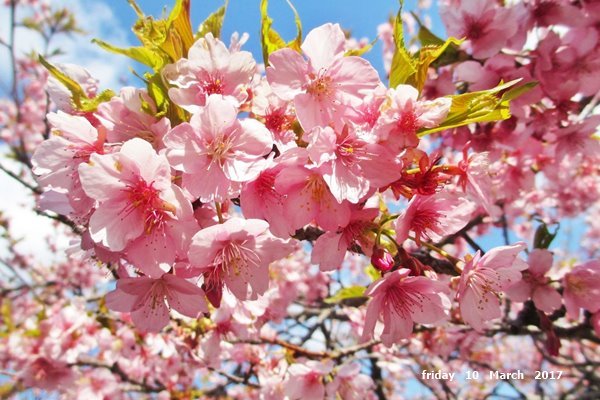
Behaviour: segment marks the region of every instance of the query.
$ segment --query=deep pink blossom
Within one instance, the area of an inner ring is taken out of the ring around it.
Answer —
[[[469,221],[475,209],[474,203],[447,192],[440,192],[430,196],[416,195],[409,202],[408,207],[399,214],[395,224],[397,241],[401,243],[409,237],[409,232],[413,232],[417,243],[424,240],[436,242],[440,240],[445,236],[455,233],[465,226]]]
[[[481,331],[485,326],[485,322],[502,316],[498,296],[509,287],[521,279],[521,271],[527,268],[527,264],[517,256],[527,246],[523,243],[518,243],[514,245],[497,247],[483,255],[478,251],[474,257],[467,262],[461,274],[457,295],[463,320],[477,331]]]
[[[430,324],[435,323],[447,317],[450,306],[450,301],[446,295],[447,288],[442,282],[424,277],[409,276],[410,270],[403,268],[387,274],[370,285],[364,293],[371,298],[366,311],[366,318],[362,336],[363,342],[373,338],[377,320],[382,316],[384,327],[381,337],[382,343],[389,347],[401,340],[409,337],[413,330],[413,323]]]
[[[140,331],[149,332],[158,332],[169,323],[169,307],[186,316],[196,318],[199,313],[209,313],[203,289],[173,274],[165,274],[158,278],[143,277],[131,278],[124,278],[117,280],[117,288],[106,295],[106,306],[115,311],[131,313],[132,320]]]
[[[517,33],[518,26],[513,9],[495,5],[494,1],[482,0],[462,0],[460,1],[446,1],[440,8],[440,14],[447,28],[448,34],[455,37],[467,39],[474,57],[480,59],[488,58],[498,53],[511,37]]]
[[[356,56],[344,57],[346,40],[340,25],[328,23],[312,30],[306,37],[301,47],[306,58],[288,47],[274,52],[269,57],[269,66],[266,71],[268,81],[275,93],[284,100],[293,100],[298,118],[305,132],[317,126],[327,126],[331,124],[340,129],[347,110],[360,104],[361,98],[380,84],[378,74],[368,61]]]

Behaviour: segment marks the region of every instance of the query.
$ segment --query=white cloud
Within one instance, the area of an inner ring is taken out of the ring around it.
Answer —
[[[118,46],[126,47],[130,45],[127,38],[128,27],[123,27],[112,9],[105,2],[99,1],[73,0],[52,0],[52,9],[66,7],[75,15],[78,25],[84,30],[86,34],[59,35],[51,42],[50,49],[59,49],[67,54],[55,58],[57,62],[78,64],[89,70],[94,77],[99,80],[102,88],[109,88],[117,89],[122,85],[121,78],[129,76],[128,65],[133,64],[126,57],[109,53],[90,41],[95,37]],[[43,52],[44,42],[40,35],[30,30],[20,27],[16,32],[17,54],[24,54],[33,50]],[[10,19],[7,7],[0,7],[0,37],[6,41],[9,37],[9,23]],[[9,63],[3,61],[0,65],[0,75],[2,82],[6,83],[10,81],[9,73],[10,73]],[[6,49],[2,48],[0,52],[0,59],[8,61],[8,55]],[[23,14],[17,15],[17,19],[23,18]]]

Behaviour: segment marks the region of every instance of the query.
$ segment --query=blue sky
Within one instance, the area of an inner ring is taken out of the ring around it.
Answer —
[[[328,22],[339,23],[343,28],[351,31],[354,37],[373,39],[377,36],[377,26],[396,13],[400,4],[396,0],[297,0],[293,2],[302,20],[304,35],[311,29]],[[244,49],[252,52],[257,60],[262,60],[258,33],[260,28],[259,0],[230,0],[223,29],[223,38],[226,44],[234,31],[250,33],[250,38]],[[274,28],[287,40],[294,38],[296,33],[292,11],[285,0],[270,0],[269,5],[269,14],[274,20]],[[195,28],[212,12],[222,6],[223,0],[192,0],[192,23]],[[105,2],[112,9],[119,20],[121,26],[129,28],[135,21],[136,15],[125,1]],[[171,5],[168,1],[141,0],[137,2],[147,15],[161,16],[165,4]],[[380,45],[378,44],[366,57],[381,73],[383,68]],[[443,28],[434,4],[432,11],[433,30],[443,35]],[[406,0],[405,11],[417,10],[416,0]],[[134,36],[131,32],[128,38],[131,44],[136,43]]]

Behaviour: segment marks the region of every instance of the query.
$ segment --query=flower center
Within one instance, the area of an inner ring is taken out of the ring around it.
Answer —
[[[317,75],[313,74],[308,74],[311,81],[308,85],[307,89],[307,93],[311,94],[319,100],[328,97],[333,94],[333,89],[332,81],[330,77],[324,74],[326,71],[322,73],[321,72]]]
[[[413,111],[409,111],[407,112],[403,112],[398,119],[397,126],[400,131],[405,134],[415,134],[419,126],[418,125],[417,117]]]
[[[410,317],[412,308],[418,308],[423,312],[424,296],[420,293],[410,290],[406,290],[406,288],[401,286],[395,286],[388,289],[386,293],[385,304],[391,307],[394,311],[405,319]]]
[[[167,214],[168,211],[175,215],[176,210],[174,205],[164,201],[160,197],[160,193],[157,189],[153,187],[154,182],[148,183],[140,177],[136,182],[127,185],[125,190],[129,199],[129,205],[122,211],[128,214],[138,209],[142,212],[144,219],[144,225],[146,234],[150,234],[156,229],[162,229],[166,221],[170,218]]]
[[[227,157],[233,146],[232,142],[233,142],[232,138],[219,135],[207,146],[208,155],[211,157],[212,161],[217,162],[221,167]]]
[[[206,79],[201,82],[200,85],[207,97],[208,95],[215,94],[223,94],[224,92],[225,86],[221,76],[219,75],[208,75]]]
[[[257,254],[251,249],[245,246],[246,242],[242,243],[230,242],[220,250],[215,257],[213,263],[216,267],[215,270],[220,268],[223,273],[230,275],[232,274],[236,276],[243,275],[247,282],[252,274],[251,269],[259,266],[260,260]]]

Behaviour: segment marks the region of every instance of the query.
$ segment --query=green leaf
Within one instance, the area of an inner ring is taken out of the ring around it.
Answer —
[[[175,62],[180,59],[187,56],[189,48],[193,45],[195,40],[191,26],[190,17],[190,0],[177,0],[168,18],[156,20],[144,14],[134,0],[127,0],[139,17],[132,30],[140,41],[142,46],[126,48],[120,48],[96,39],[92,41],[104,48],[104,49],[114,53],[121,54],[150,67],[155,71],[159,71],[166,64]]]
[[[134,60],[150,67],[156,70],[160,68],[168,62],[165,58],[160,56],[157,52],[153,51],[148,48],[139,46],[140,47],[119,48],[98,39],[92,39],[92,42],[106,50],[113,53],[124,55]]]
[[[75,81],[46,60],[41,54],[38,58],[40,63],[48,70],[50,74],[66,87],[71,94],[72,105],[77,110],[85,112],[92,112],[96,110],[99,104],[108,101],[115,96],[114,92],[111,90],[105,90],[103,91],[95,97],[90,99],[78,82]]]
[[[522,79],[518,79],[505,83],[501,83],[494,88],[486,90],[457,95],[447,96],[453,100],[448,114],[444,122],[437,127],[428,129],[423,129],[418,132],[418,136],[422,137],[432,133],[474,123],[498,121],[510,118],[510,101],[517,95],[523,94],[526,90],[520,90],[521,86],[513,89],[519,89],[518,91],[514,91],[505,98],[506,90],[517,84]]]
[[[288,43],[285,42],[278,32],[273,29],[272,26],[273,20],[268,15],[268,0],[261,0],[260,6],[261,20],[261,30],[260,32],[264,64],[268,66],[268,58],[271,53],[280,49],[288,47],[300,52],[301,51],[302,33],[302,27],[300,18],[297,12],[289,0],[288,3],[295,15],[295,22],[297,29],[297,34],[296,38]]]
[[[374,267],[374,266],[370,264],[366,267],[365,267],[364,271],[371,280],[371,281],[375,281],[381,278],[381,272]]]
[[[226,0],[224,5],[214,12],[207,17],[205,21],[201,24],[198,32],[196,37],[199,38],[204,37],[208,32],[212,33],[213,37],[218,38],[221,36],[221,32],[226,10],[228,6],[228,0]]]
[[[458,47],[463,41],[450,36],[441,46],[433,45],[428,45],[423,47],[419,50],[415,74],[410,78],[409,83],[414,85],[418,89],[419,93],[421,92],[427,79],[427,73],[430,65],[445,53],[449,49],[458,49]]]
[[[511,101],[516,98],[529,91],[536,87],[539,83],[537,81],[533,81],[524,84],[520,86],[512,88],[506,91],[502,96],[502,101]]]
[[[359,298],[361,299],[365,297],[364,294],[366,288],[362,286],[352,286],[350,287],[342,288],[333,296],[324,299],[324,302],[328,304],[334,304],[339,303],[345,300],[349,300]]]
[[[390,87],[394,88],[401,84],[406,83],[410,77],[416,73],[417,67],[413,57],[406,48],[404,42],[404,37],[402,17],[403,0],[399,0],[400,7],[394,22],[393,32],[395,47],[394,55],[393,55],[390,72]]]
[[[344,53],[344,56],[361,56],[370,51],[375,44],[377,42],[378,38],[376,38],[367,45],[361,48],[357,49],[353,49],[349,50]]]

